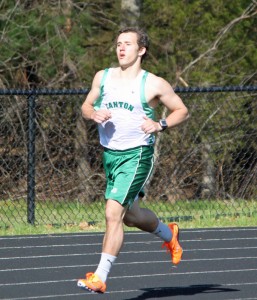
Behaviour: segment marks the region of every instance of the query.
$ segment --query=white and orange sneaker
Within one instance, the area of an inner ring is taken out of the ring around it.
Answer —
[[[104,293],[106,290],[106,284],[95,274],[91,272],[86,274],[86,278],[84,279],[79,279],[77,283],[77,286],[83,289],[86,289],[91,292],[100,293]]]

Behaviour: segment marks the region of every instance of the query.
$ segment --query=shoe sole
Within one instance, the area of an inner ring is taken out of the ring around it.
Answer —
[[[86,286],[80,285],[78,282],[77,286],[82,289],[88,291],[92,293],[98,294],[102,294],[105,292],[99,291],[97,291],[93,290]]]

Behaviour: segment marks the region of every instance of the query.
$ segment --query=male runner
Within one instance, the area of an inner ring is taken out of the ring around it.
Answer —
[[[126,28],[119,31],[116,43],[116,50],[119,66],[115,68],[110,68],[97,72],[93,80],[92,87],[82,107],[82,114],[85,119],[91,119],[98,124],[100,143],[104,148],[103,159],[107,183],[105,196],[106,200],[105,216],[106,220],[106,230],[103,241],[101,259],[95,272],[87,273],[85,278],[78,280],[78,286],[93,292],[104,293],[106,289],[106,283],[108,275],[122,247],[124,236],[123,223],[131,227],[133,226],[160,237],[171,254],[172,263],[176,264],[180,262],[183,250],[179,243],[179,228],[175,222],[168,225],[161,222],[151,210],[144,208],[140,208],[138,198],[153,169],[154,157],[154,144],[155,138],[154,134],[167,128],[172,128],[184,122],[188,117],[188,111],[185,105],[166,80],[146,71],[141,68],[142,61],[146,55],[149,45],[149,39],[145,32],[136,28]],[[160,101],[170,112],[166,119],[154,121],[154,109]]]

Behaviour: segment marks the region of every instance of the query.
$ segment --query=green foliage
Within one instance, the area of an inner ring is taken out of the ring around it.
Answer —
[[[31,67],[38,78],[36,84],[43,86],[89,86],[95,72],[112,64],[116,61],[113,45],[113,41],[121,22],[121,0],[109,1],[100,0],[92,2],[71,1],[70,7],[65,1],[33,1],[10,1],[1,3],[0,12],[1,49],[0,54],[0,77],[5,85],[10,87],[25,86],[29,83],[21,79],[20,72],[27,77],[26,68]],[[256,43],[256,17],[246,18],[237,22],[223,34],[216,48],[212,48],[222,30],[232,21],[241,16],[251,2],[244,0],[226,1],[226,6],[222,0],[197,0],[193,1],[183,0],[172,1],[168,0],[157,1],[143,0],[141,8],[140,24],[147,30],[151,38],[151,54],[145,64],[145,68],[164,77],[174,84],[180,84],[177,80],[180,74],[191,86],[202,85],[255,84],[256,80],[255,71],[257,66]],[[187,66],[202,55],[204,56],[188,68]]]
[[[247,81],[246,77],[255,73],[254,68],[256,69],[256,56],[253,52],[257,41],[256,33],[254,37],[252,32],[256,30],[256,16],[248,19],[243,19],[228,30],[222,37],[216,48],[206,54],[190,68],[186,72],[182,72],[186,66],[210,49],[218,38],[221,31],[224,28],[233,20],[239,17],[250,2],[238,0],[234,1],[227,1],[226,6],[223,1],[219,0],[213,1],[209,0],[205,1],[201,0],[195,1],[158,1],[144,0],[143,5],[142,24],[146,27],[152,39],[152,52],[158,63],[159,74],[167,78],[171,78],[174,83],[176,80],[176,75],[182,74],[190,86],[203,85],[216,85],[239,84],[243,82],[254,83],[254,77]]]
[[[111,5],[102,1],[92,5],[80,3],[75,0],[71,8],[65,7],[65,3],[56,4],[43,1],[35,1],[31,6],[21,5],[11,2],[0,8],[1,18],[0,30],[2,33],[2,40],[6,41],[1,46],[0,61],[2,62],[0,66],[1,73],[4,74],[3,81],[9,86],[20,86],[24,84],[17,75],[20,70],[26,76],[26,67],[32,66],[42,86],[52,86],[66,85],[72,81],[75,87],[77,80],[79,83],[83,82],[84,74],[90,66],[91,74],[96,61],[96,57],[95,53],[99,50],[104,49],[102,45],[111,42],[110,31],[105,34],[106,28],[99,29],[99,23],[108,28],[113,25],[106,15],[104,10],[106,6]],[[102,22],[105,17],[107,25]],[[101,63],[101,52],[99,51],[100,58]],[[65,80],[60,80],[60,78],[65,78]]]

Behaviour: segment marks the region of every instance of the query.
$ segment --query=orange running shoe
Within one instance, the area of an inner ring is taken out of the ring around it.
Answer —
[[[179,228],[177,224],[175,223],[170,223],[168,225],[172,233],[172,240],[169,242],[164,242],[162,246],[163,247],[167,247],[167,252],[169,252],[170,250],[172,262],[175,264],[179,264],[180,260],[181,261],[183,250],[180,244],[179,243]]]
[[[86,274],[86,278],[84,279],[79,279],[77,283],[77,286],[81,288],[89,290],[90,292],[103,293],[106,291],[106,284],[100,280],[100,278],[95,274],[91,272]]]

